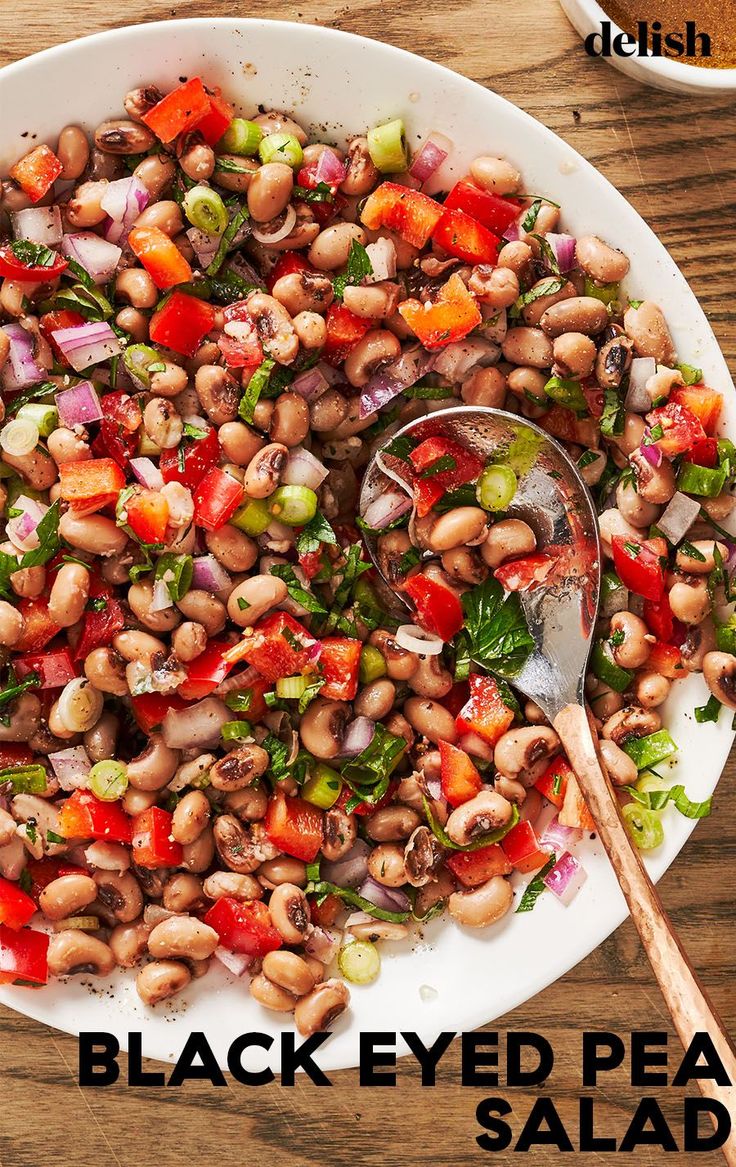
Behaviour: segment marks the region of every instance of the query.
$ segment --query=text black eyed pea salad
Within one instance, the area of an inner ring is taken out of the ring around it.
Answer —
[[[350,140],[345,151],[317,140],[281,111],[236,118],[227,98],[194,77],[165,96],[149,84],[125,96],[126,117],[107,120],[90,136],[76,125],[17,160],[2,188],[0,260],[1,497],[4,540],[0,549],[0,981],[41,986],[50,978],[131,968],[147,1006],[177,994],[218,960],[267,1008],[292,1013],[301,1034],[322,1030],[349,1005],[347,982],[368,983],[379,973],[379,945],[445,909],[459,924],[483,929],[512,909],[512,872],[533,876],[516,909],[527,912],[545,888],[566,905],[586,877],[573,845],[592,824],[556,735],[534,703],[522,704],[497,674],[522,666],[531,644],[517,593],[545,581],[553,559],[524,522],[507,516],[520,470],[512,455],[489,466],[449,439],[391,437],[407,421],[455,402],[504,408],[532,419],[566,445],[598,500],[606,563],[602,612],[587,688],[604,760],[639,847],[659,845],[668,801],[691,818],[709,813],[657,769],[677,749],[658,712],[676,678],[702,669],[712,693],[699,722],[736,706],[736,624],[726,616],[734,547],[723,525],[733,507],[734,445],[716,436],[722,396],[676,356],[662,310],[621,291],[630,261],[596,236],[576,238],[560,230],[560,207],[527,191],[510,161],[482,155],[448,192],[424,191],[453,146],[431,133],[409,161],[400,119]],[[378,444],[400,459],[412,493],[388,491],[356,520],[360,474]],[[382,573],[409,596],[416,618],[400,626],[386,614],[361,537],[378,531]],[[558,813],[545,828],[534,824],[550,802]]]

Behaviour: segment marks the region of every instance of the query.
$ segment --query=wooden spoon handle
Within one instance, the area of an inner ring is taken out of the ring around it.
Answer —
[[[731,1134],[722,1149],[728,1165],[736,1166],[736,1054],[721,1020],[709,999],[676,935],[659,897],[621,818],[617,799],[600,766],[586,712],[582,706],[572,704],[563,708],[552,722],[561,739],[620,885],[634,922],[683,1046],[687,1048],[696,1033],[707,1032],[732,1084],[723,1087],[710,1080],[698,1081],[699,1088],[705,1096],[719,1100],[728,1110],[732,1123]]]

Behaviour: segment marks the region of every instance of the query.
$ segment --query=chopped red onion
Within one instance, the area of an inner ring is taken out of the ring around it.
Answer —
[[[510,223],[505,229],[503,233],[502,240],[504,242],[511,242],[518,241],[521,237],[521,219],[526,214],[525,210],[520,217]]]
[[[395,243],[392,239],[382,237],[367,245],[366,250],[373,269],[372,273],[365,282],[375,283],[393,279],[396,275],[397,269],[397,259]]]
[[[67,792],[87,787],[87,779],[92,764],[86,750],[82,745],[68,748],[49,754],[48,758],[61,789]]]
[[[103,411],[94,386],[88,379],[68,389],[59,391],[54,395],[60,419],[65,427],[72,429],[77,426],[84,426],[103,419]]]
[[[155,612],[163,611],[169,608],[173,607],[173,601],[168,587],[166,583],[163,579],[159,579],[154,583],[151,604],[151,610]]]
[[[314,173],[314,178],[317,183],[323,182],[331,186],[338,186],[346,179],[347,169],[343,161],[330,149],[326,148],[320,153]]]
[[[321,657],[322,647],[322,642],[319,640],[315,640],[312,644],[307,646],[307,663],[313,665],[317,663]]]
[[[558,266],[561,273],[568,273],[575,265],[576,238],[566,233],[555,233],[549,232],[545,237],[550,245],[556,257]]]
[[[61,248],[63,254],[77,262],[87,272],[94,283],[100,285],[107,283],[115,272],[122,254],[121,248],[90,231],[85,231],[63,236]]]
[[[304,950],[325,965],[329,964],[337,954],[340,944],[339,934],[331,930],[316,926],[309,931],[304,941]]]
[[[146,488],[159,491],[163,488],[164,484],[163,478],[159,469],[149,457],[136,457],[129,460],[129,465],[136,479]]]
[[[433,656],[440,654],[443,648],[443,641],[439,636],[418,627],[410,622],[400,626],[397,630],[394,638],[399,645],[406,650],[420,655]]]
[[[363,519],[367,525],[375,530],[382,530],[389,526],[412,508],[412,501],[408,494],[390,491],[379,496],[371,502],[365,512]]]
[[[272,244],[279,242],[286,238],[292,231],[296,222],[296,209],[290,204],[286,211],[284,220],[281,226],[275,231],[265,231],[258,227],[252,227],[252,235],[255,240],[265,245]]]
[[[646,388],[646,384],[650,377],[656,373],[656,363],[653,357],[636,357],[632,360],[629,372],[628,388],[624,403],[626,409],[633,412],[644,413],[652,408],[652,399]]]
[[[24,495],[19,495],[14,504],[15,508],[19,509],[23,512],[18,516],[8,519],[6,526],[6,531],[9,539],[18,550],[25,552],[33,550],[39,547],[39,541],[37,533],[37,527],[49,508],[45,505],[36,500]]]
[[[63,231],[60,208],[55,206],[52,207],[34,207],[21,210],[16,212],[11,215],[14,237],[37,243],[44,246],[55,247],[61,242]]]
[[[385,911],[398,912],[409,911],[411,906],[407,895],[399,889],[385,887],[369,875],[363,882],[359,889],[359,894],[375,906]]]
[[[201,266],[204,270],[210,263],[219,249],[221,235],[208,233],[195,227],[191,227],[185,232]]]
[[[124,243],[130,230],[141,213],[150,202],[150,194],[147,188],[135,174],[131,176],[109,182],[100,201],[101,208],[109,217],[104,226],[105,237],[110,243],[120,244]]]
[[[90,366],[120,355],[122,350],[119,340],[107,322],[91,322],[52,331],[51,336],[76,372],[80,372]]]
[[[228,971],[235,977],[242,977],[249,969],[253,958],[249,955],[244,953],[236,953],[231,951],[223,946],[218,946],[215,950],[213,954]]]
[[[366,717],[360,716],[352,721],[346,730],[342,741],[341,752],[341,757],[355,757],[370,745],[375,732],[375,722]]]
[[[434,801],[438,800],[442,798],[442,790],[441,779],[439,775],[431,777],[425,777],[424,782],[428,796]]]
[[[231,585],[231,576],[213,555],[209,554],[201,557],[193,558],[192,588],[206,591],[212,593],[216,593]]]
[[[560,823],[556,815],[546,826],[539,840],[541,849],[554,851],[558,853],[576,844],[582,837],[582,830],[566,826]]]
[[[425,183],[439,168],[446,159],[452,148],[452,142],[445,136],[437,132],[433,131],[424,143],[411,164],[409,171],[410,175],[421,183]]]
[[[7,390],[22,390],[43,381],[47,375],[47,370],[35,359],[35,339],[33,334],[17,323],[3,325],[2,329],[10,340],[10,350],[2,374],[2,385]]]
[[[299,446],[291,449],[286,466],[281,476],[281,483],[288,485],[304,486],[316,492],[330,471],[310,452],[303,447]]]
[[[214,697],[207,697],[201,701],[182,710],[169,709],[163,719],[162,732],[165,743],[172,749],[186,749],[198,747],[212,747],[220,743],[221,726],[232,719],[232,712],[224,702]]]
[[[568,905],[580,889],[587,879],[587,873],[577,859],[566,851],[543,879],[543,883],[564,905]]]
[[[322,395],[329,387],[329,382],[319,367],[315,367],[298,375],[290,385],[290,390],[296,392],[306,400],[311,401]]]
[[[639,448],[640,455],[651,465],[656,468],[660,466],[663,458],[662,452],[660,448],[656,443],[651,441],[651,432],[648,426],[644,432],[644,438]]]
[[[474,368],[496,364],[500,355],[499,346],[489,339],[470,337],[464,340],[447,345],[434,359],[433,370],[451,382],[462,382]]]
[[[487,761],[492,760],[493,753],[492,749],[486,741],[478,735],[472,732],[467,732],[460,737],[457,742],[458,747],[462,749],[471,756],[478,757]]]
[[[676,491],[663,513],[657,521],[657,527],[669,542],[674,545],[679,544],[700,514],[701,503],[699,499],[694,499],[679,491]]]
[[[399,357],[373,376],[362,390],[360,405],[360,417],[365,418],[380,409],[391,401],[405,389],[411,387],[435,365],[437,355],[428,353],[418,345],[403,351]]]
[[[348,888],[357,888],[367,876],[368,869],[367,860],[371,850],[370,846],[364,839],[358,838],[348,852],[338,860],[331,862],[323,862],[321,866],[321,874],[322,878],[338,886]]]

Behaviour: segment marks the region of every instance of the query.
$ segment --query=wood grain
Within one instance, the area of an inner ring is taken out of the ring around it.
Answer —
[[[537,117],[590,159],[625,195],[661,237],[697,294],[733,367],[736,357],[736,314],[733,297],[736,224],[736,114],[731,99],[677,97],[638,86],[599,61],[588,60],[554,0],[451,0],[421,8],[395,0],[365,0],[353,6],[310,0],[278,5],[271,0],[250,0],[247,15],[316,22],[384,39],[447,65],[491,87]],[[476,1145],[475,1107],[492,1089],[461,1088],[458,1045],[444,1061],[437,1089],[421,1089],[417,1069],[400,1062],[398,1090],[358,1089],[355,1072],[338,1073],[332,1091],[301,1082],[294,1088],[268,1087],[255,1091],[233,1083],[221,1090],[191,1083],[177,1090],[116,1087],[82,1091],[75,1085],[77,1042],[0,1008],[0,1068],[4,1093],[0,1118],[0,1167],[37,1167],[54,1159],[79,1167],[179,1167],[217,1162],[222,1167],[353,1167],[468,1165],[489,1159]],[[557,1058],[550,1088],[575,1143],[580,1082],[580,1034],[583,1029],[660,1030],[669,1034],[672,1068],[677,1064],[678,1042],[629,922],[554,987],[502,1019],[497,1028],[540,1031],[553,1043]],[[718,789],[715,815],[702,823],[659,889],[687,948],[729,1029],[735,1030],[733,899],[736,829],[730,809],[736,798],[736,768],[731,762]],[[165,0],[130,0],[120,9],[86,0],[5,0],[0,6],[0,64],[48,46],[115,25],[175,17],[247,14],[226,0],[197,0],[173,5]],[[609,1075],[603,1090],[581,1092],[594,1097],[600,1133],[621,1138],[642,1090],[632,1090],[624,1069]],[[655,1091],[675,1131],[681,1129],[681,1090]],[[537,1091],[508,1091],[517,1132]],[[661,1162],[661,1151],[642,1149],[634,1156],[637,1167]],[[719,1153],[675,1157],[675,1162],[721,1163]],[[537,1150],[528,1157],[537,1165],[551,1162],[550,1152]],[[598,1152],[596,1161],[614,1167],[618,1156]],[[492,1161],[512,1164],[518,1156],[499,1154]]]

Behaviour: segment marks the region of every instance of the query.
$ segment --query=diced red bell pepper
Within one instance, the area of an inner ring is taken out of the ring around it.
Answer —
[[[469,888],[477,887],[497,875],[507,875],[511,873],[512,866],[500,844],[491,844],[473,851],[461,852],[454,852],[446,859],[446,865],[453,873],[460,883]]]
[[[17,932],[0,924],[0,984],[25,983],[33,985],[45,985],[48,980],[48,969],[47,952],[50,941],[49,935],[27,927]]]
[[[271,293],[276,282],[284,276],[304,271],[314,271],[313,267],[302,253],[294,251],[286,251],[281,254],[266,278],[266,286]]]
[[[456,718],[456,724],[459,734],[474,733],[493,746],[508,729],[514,720],[514,713],[503,701],[495,678],[472,674],[469,679],[470,697]]]
[[[283,939],[280,933],[272,924],[268,907],[260,901],[241,901],[229,896],[224,896],[217,900],[204,917],[204,923],[211,927],[218,933],[222,946],[233,952],[245,954],[260,961],[267,953],[277,950],[283,945]]]
[[[366,200],[361,211],[361,220],[370,229],[375,230],[384,227],[395,231],[411,245],[420,248],[426,245],[443,213],[443,207],[428,195],[387,180],[374,190]]]
[[[351,807],[351,813],[361,817],[370,815],[390,804],[394,798],[398,785],[397,781],[391,780],[385,794],[374,804],[362,801]],[[347,806],[354,796],[353,792],[348,785],[344,784],[339,796],[334,805],[338,809],[347,812]]]
[[[135,487],[134,492],[125,501],[124,507],[128,525],[138,540],[144,543],[160,544],[164,542],[169,518],[169,507],[166,497],[158,491],[142,487]]]
[[[649,654],[646,664],[647,670],[652,670],[672,680],[680,679],[688,675],[683,660],[681,650],[674,644],[669,644],[658,641],[651,645]]]
[[[234,109],[222,96],[218,88],[212,93],[207,94],[209,102],[209,111],[196,124],[196,132],[201,135],[207,144],[213,146],[217,143],[227,130],[233,118]]]
[[[48,604],[48,599],[43,596],[32,598],[23,598],[15,605],[23,617],[24,625],[22,635],[14,647],[16,652],[23,653],[36,653],[42,649],[60,632],[61,628],[49,615]]]
[[[563,806],[568,780],[572,771],[568,761],[561,754],[554,758],[535,784],[536,789],[550,802],[560,810]]]
[[[211,99],[199,77],[195,77],[182,84],[168,94],[143,116],[142,120],[163,143],[170,143],[181,134],[199,125],[211,112]]]
[[[484,463],[480,458],[453,440],[437,436],[426,439],[410,453],[409,459],[415,472],[414,483],[414,498],[418,517],[424,517],[446,492],[453,490],[462,485],[476,480],[484,469]],[[450,457],[455,465],[435,473],[427,473],[439,460]]]
[[[551,852],[541,848],[535,830],[528,821],[521,821],[507,834],[501,842],[501,847],[507,859],[513,868],[523,873],[528,873],[539,869],[549,860]]]
[[[188,707],[189,702],[174,694],[164,694],[153,692],[132,697],[131,702],[133,714],[137,723],[142,731],[147,734],[159,728],[168,710],[182,711]]]
[[[675,386],[670,392],[669,401],[686,407],[701,423],[706,434],[711,436],[715,434],[723,405],[723,394],[702,384],[690,386]]]
[[[450,711],[453,717],[457,717],[464,704],[467,702],[469,695],[469,685],[467,681],[454,682],[454,684],[448,694],[442,698],[441,703],[444,707]]]
[[[96,458],[91,460],[63,463],[59,468],[61,498],[69,503],[74,513],[80,516],[90,514],[117,500],[119,492],[125,485],[125,475],[116,461],[111,458]]]
[[[36,147],[16,163],[9,171],[9,177],[18,184],[33,203],[39,202],[48,192],[63,170],[63,165],[48,145],[42,144]]]
[[[360,659],[362,650],[362,642],[356,639],[337,637],[327,637],[322,640],[322,647],[319,659],[319,667],[325,682],[320,691],[320,696],[333,700],[351,701],[355,698],[358,688]]]
[[[133,227],[128,236],[128,245],[152,278],[157,287],[162,290],[166,290],[176,285],[190,281],[193,273],[190,265],[170,237],[159,228],[152,227]]]
[[[18,743],[0,743],[0,769],[18,765],[28,765],[34,763],[34,754],[28,746]]]
[[[152,342],[168,348],[182,355],[191,357],[195,354],[205,336],[213,328],[215,317],[215,310],[208,302],[175,290],[163,306],[150,317],[149,335]]]
[[[653,548],[651,540],[633,541],[624,536],[614,536],[612,540],[613,557],[615,570],[625,587],[646,599],[657,601],[661,599],[664,591],[664,572],[658,551]]]
[[[77,675],[68,646],[53,652],[24,655],[14,659],[13,663],[18,679],[22,680],[32,672],[36,673],[40,681],[39,689],[46,689],[62,688]]]
[[[39,319],[39,327],[42,334],[49,344],[56,360],[65,368],[71,368],[68,360],[62,352],[53,336],[54,332],[68,328],[76,327],[85,323],[84,316],[72,310],[62,309],[43,314]]]
[[[153,806],[134,817],[132,821],[132,857],[138,866],[148,869],[155,869],[163,867],[177,867],[182,863],[183,855],[182,846],[172,838],[172,814],[161,807]]]
[[[583,830],[591,830],[595,829],[595,824],[584,800],[574,773],[570,772],[566,788],[563,806],[558,815],[558,820],[561,825]]]
[[[642,616],[650,632],[659,640],[667,643],[672,641],[674,632],[675,622],[670,606],[668,594],[664,593],[658,601],[645,599],[643,605]]]
[[[529,590],[544,582],[556,566],[556,559],[550,555],[541,552],[504,563],[493,572],[494,576],[502,585],[506,591],[513,592]]]
[[[16,931],[28,923],[37,910],[36,905],[32,899],[21,889],[19,885],[4,878],[0,877],[0,923]]]
[[[326,340],[321,353],[323,359],[333,366],[341,364],[351,350],[373,325],[373,321],[359,317],[353,313],[340,302],[333,302],[326,313]]]
[[[452,189],[443,204],[446,209],[461,210],[497,236],[502,236],[505,230],[519,215],[520,205],[517,199],[503,198],[482,189],[465,177],[458,181]]]
[[[242,300],[226,306],[223,311],[224,321],[224,330],[218,338],[218,344],[227,365],[232,368],[256,367],[264,360],[264,354],[254,321],[248,309],[246,301]]]
[[[685,456],[685,461],[708,468],[715,468],[718,462],[718,446],[717,439],[712,437],[705,438],[696,440]]]
[[[196,525],[210,531],[216,531],[223,527],[236,511],[244,498],[244,488],[239,481],[216,465],[205,476],[199,483],[194,494],[194,520]]]
[[[121,603],[118,599],[110,595],[102,597],[105,601],[105,606],[99,610],[93,609],[84,612],[82,627],[82,632],[74,654],[74,660],[85,660],[94,649],[111,644],[113,639],[125,627],[125,613]],[[91,598],[95,598],[90,591]]]
[[[408,299],[399,304],[399,313],[426,349],[437,350],[462,339],[481,323],[482,317],[477,303],[457,273],[453,273],[440,290],[437,300],[425,303],[415,299]]]
[[[647,414],[647,421],[651,431],[658,432],[659,428],[663,431],[662,435],[653,442],[667,458],[673,458],[689,450],[695,442],[706,436],[704,428],[698,417],[690,409],[676,401],[669,400],[667,404]]]
[[[159,459],[159,468],[165,483],[176,481],[193,491],[212,468],[217,465],[220,455],[220,447],[216,427],[209,427],[204,438],[184,442],[177,448],[162,449]]]
[[[440,740],[439,747],[441,762],[441,786],[443,795],[453,808],[460,806],[480,792],[482,785],[481,775],[466,752],[445,741]]]
[[[592,418],[578,418],[573,411],[560,405],[556,404],[541,417],[536,420],[540,427],[553,436],[563,441],[573,442],[582,446],[587,449],[597,449],[600,442],[600,436],[597,422]]]
[[[308,897],[310,909],[311,922],[317,927],[330,928],[334,925],[343,906],[340,896],[330,893],[318,904],[316,895]]]
[[[43,266],[24,263],[16,257],[11,248],[11,244],[5,244],[0,247],[0,275],[21,282],[47,281],[55,279],[68,267],[68,261],[56,252],[50,264]]]
[[[273,691],[273,682],[263,677],[255,677],[241,692],[249,694],[250,699],[247,711],[243,711],[243,716],[254,722],[260,721],[268,710],[263,694]]]
[[[97,798],[89,790],[75,790],[61,806],[59,832],[64,838],[95,839],[126,844],[131,842],[131,821],[119,802],[103,801]]]
[[[30,896],[37,905],[40,893],[50,883],[56,879],[68,874],[81,875],[89,874],[85,868],[68,863],[62,858],[45,856],[41,859],[30,858],[27,865],[27,870],[31,880]]]
[[[314,639],[304,626],[287,612],[276,612],[258,622],[250,635],[245,637],[239,656],[244,659],[270,682],[302,672],[308,663],[309,655]]]
[[[222,656],[231,646],[228,641],[211,640],[203,652],[187,665],[187,680],[178,686],[178,694],[186,700],[199,700],[210,694],[228,675],[233,666]]]
[[[92,449],[96,456],[110,456],[122,469],[126,468],[131,457],[135,455],[138,447],[138,432],[142,425],[142,415],[139,404],[125,392],[117,391],[105,395],[101,400],[103,415],[98,434],[92,445]]]
[[[464,616],[460,599],[452,589],[431,578],[418,574],[407,581],[403,589],[413,602],[419,624],[428,631],[438,636],[446,642],[452,639],[463,626]]]
[[[321,848],[323,840],[323,814],[317,807],[298,796],[288,797],[281,791],[277,791],[270,799],[264,823],[269,839],[285,853],[307,862],[313,862]]]
[[[332,196],[331,200],[315,201],[307,203],[310,212],[321,226],[325,226],[345,205],[347,201],[345,197],[339,190],[337,184],[329,184]],[[315,161],[301,168],[297,175],[297,185],[308,190],[314,190],[322,180],[318,179],[315,173],[320,160]],[[294,196],[295,204],[305,205],[305,200]]]
[[[445,203],[445,209],[433,232],[433,242],[450,255],[472,264],[486,263],[495,265],[500,247],[500,239],[480,223],[462,210],[448,209]]]

